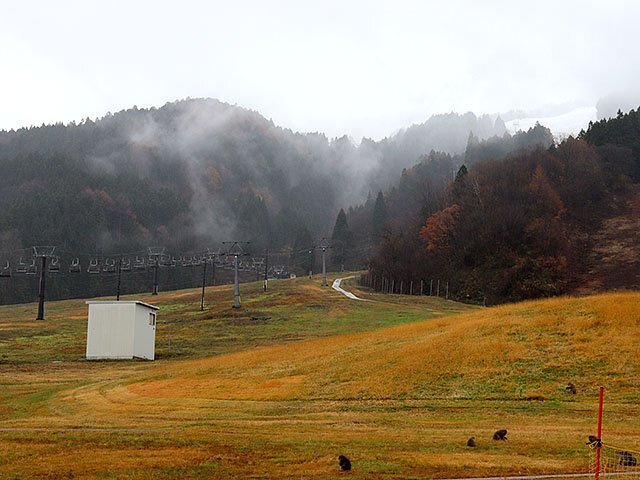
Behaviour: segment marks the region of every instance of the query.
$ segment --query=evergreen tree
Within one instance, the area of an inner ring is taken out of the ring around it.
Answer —
[[[461,182],[466,175],[468,174],[468,170],[466,166],[463,164],[459,169],[457,173],[456,172],[455,181],[457,182]]]
[[[354,241],[353,234],[349,228],[345,212],[342,208],[338,214],[332,235],[332,258],[336,265],[342,269],[345,265],[349,263],[352,258]]]
[[[387,222],[387,210],[384,198],[382,191],[379,191],[374,205],[372,219],[372,230],[374,236],[378,236],[382,234],[386,226]]]

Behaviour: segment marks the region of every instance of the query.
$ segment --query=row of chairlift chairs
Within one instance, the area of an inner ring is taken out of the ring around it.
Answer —
[[[205,254],[206,255],[183,255],[178,257],[163,255],[135,256],[135,258],[124,257],[119,260],[115,258],[91,258],[86,270],[88,274],[116,273],[118,268],[118,261],[120,261],[120,272],[144,271],[148,268],[161,267],[195,267],[200,266],[205,262],[210,263],[213,259],[216,267],[228,270],[234,270],[233,256],[229,256]],[[37,258],[33,257],[30,262],[25,261],[22,256],[13,270],[17,274],[36,275],[39,271]],[[250,262],[239,259],[238,270],[243,271],[257,271],[264,263],[263,259],[253,257]],[[59,256],[53,256],[49,258],[47,269],[49,273],[57,273],[61,271],[61,265]],[[79,258],[75,257],[68,266],[68,272],[74,274],[82,273],[83,269]],[[7,259],[0,269],[0,277],[10,277],[12,273],[11,262]]]

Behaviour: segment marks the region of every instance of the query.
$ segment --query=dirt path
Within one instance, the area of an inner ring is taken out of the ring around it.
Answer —
[[[350,277],[339,278],[334,281],[332,285],[333,289],[341,293],[349,298],[354,300],[365,301],[372,301],[370,300],[361,298],[350,292],[345,290],[341,286],[341,281],[355,278],[355,276],[348,276]]]

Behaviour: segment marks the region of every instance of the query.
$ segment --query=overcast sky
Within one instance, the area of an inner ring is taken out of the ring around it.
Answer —
[[[279,125],[302,131],[321,131],[332,137],[346,133],[358,141],[362,135],[379,138],[409,124],[426,120],[431,114],[451,111],[489,113],[551,105],[593,106],[600,97],[616,91],[640,89],[640,1],[385,1],[182,1],[1,0],[0,57],[0,129],[100,116],[133,106],[148,107],[187,97],[211,97],[259,111]]]

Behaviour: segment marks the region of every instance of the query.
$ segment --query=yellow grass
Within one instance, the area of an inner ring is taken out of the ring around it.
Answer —
[[[60,389],[34,402],[28,415],[18,416],[14,409],[0,408],[0,428],[57,428],[49,431],[16,430],[0,431],[0,478],[156,478],[334,478],[338,475],[336,457],[343,452],[351,458],[355,470],[344,478],[418,478],[516,474],[584,472],[587,467],[586,436],[594,432],[598,384],[606,385],[605,439],[637,451],[640,447],[639,367],[640,293],[618,293],[581,298],[561,298],[496,307],[373,330],[259,346],[244,346],[240,351],[216,356],[171,361],[112,363],[70,362],[64,365],[28,366],[0,369],[0,382],[21,390],[25,397],[49,382]],[[354,314],[349,303],[327,291],[319,291],[313,302],[336,301],[337,318]],[[498,428],[509,428],[508,442],[493,442],[490,435]],[[371,296],[387,306],[413,299]],[[569,380],[578,387],[578,395],[569,395],[563,388]],[[465,441],[472,434],[479,440],[477,449],[466,448]]]

